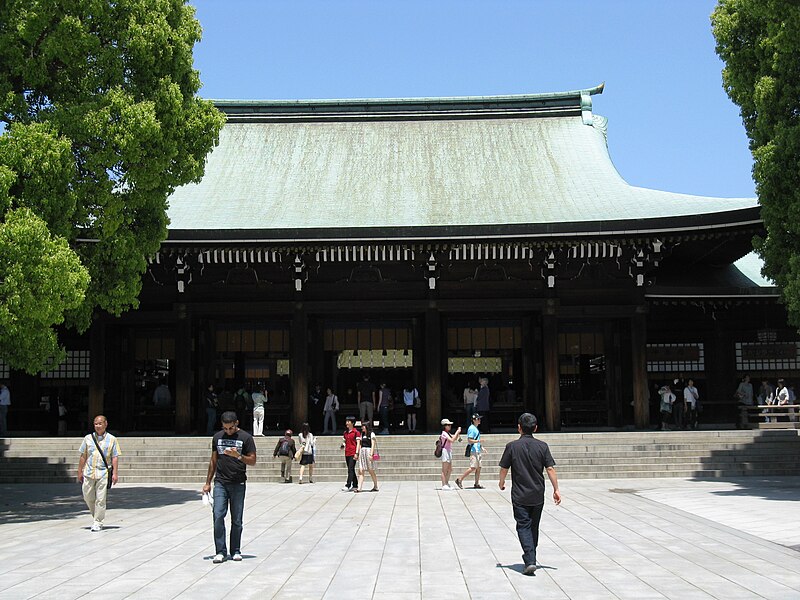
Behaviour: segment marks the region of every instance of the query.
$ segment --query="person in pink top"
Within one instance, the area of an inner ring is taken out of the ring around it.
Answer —
[[[441,420],[443,430],[440,435],[442,442],[442,453],[441,457],[442,463],[442,471],[441,478],[443,491],[448,491],[454,489],[449,486],[449,480],[452,470],[452,443],[459,439],[461,431],[460,426],[452,435],[450,432],[453,422],[446,418]]]

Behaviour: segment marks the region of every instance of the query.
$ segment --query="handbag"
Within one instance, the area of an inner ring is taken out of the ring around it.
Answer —
[[[421,406],[421,399],[418,393],[416,393],[414,399],[414,407],[416,408],[420,408]]]
[[[294,459],[299,461],[302,458],[304,450],[304,444],[301,444],[300,448],[297,451],[294,456]]]
[[[375,461],[379,461],[381,457],[380,456],[379,452],[376,449],[372,456],[372,460]]]
[[[92,438],[105,465],[107,470],[107,489],[110,489],[112,486],[113,466],[109,465],[105,456],[102,450],[99,445],[96,434],[92,433]]]

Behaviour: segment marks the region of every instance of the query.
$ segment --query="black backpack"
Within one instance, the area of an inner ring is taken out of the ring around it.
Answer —
[[[278,455],[283,456],[291,456],[290,447],[290,441],[286,439],[282,440],[278,451]]]
[[[434,456],[438,458],[442,457],[442,451],[443,447],[441,434],[437,440],[435,445]]]

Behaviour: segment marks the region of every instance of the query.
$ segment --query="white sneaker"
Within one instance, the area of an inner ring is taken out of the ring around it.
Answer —
[[[232,555],[232,560],[235,561],[242,561],[243,559],[241,553],[237,552]]]
[[[213,563],[217,564],[221,563],[225,561],[225,557],[226,556],[221,553],[215,555],[213,559]]]
[[[351,488],[347,486],[345,486],[341,488],[341,491],[346,492],[351,490]]]
[[[443,491],[451,491],[454,489],[449,486],[449,485],[446,484],[441,487],[442,492]]]
[[[103,526],[102,525],[98,523],[94,523],[91,528],[91,531],[94,532],[98,532],[102,530],[103,528]]]

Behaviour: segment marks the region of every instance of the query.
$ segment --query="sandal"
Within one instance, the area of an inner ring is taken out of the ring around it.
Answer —
[[[373,488],[369,491],[372,492],[377,492],[380,490],[377,488]]]
[[[355,492],[353,493],[359,493],[363,490],[356,489],[352,490]]]
[[[472,487],[475,489],[485,489],[485,487],[479,484],[476,484]]]

